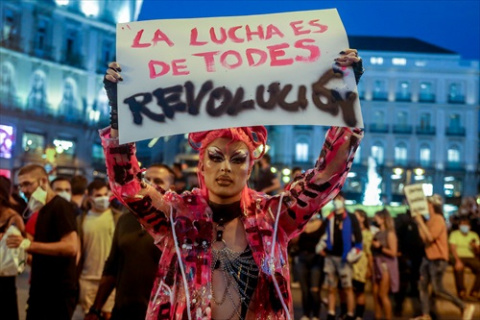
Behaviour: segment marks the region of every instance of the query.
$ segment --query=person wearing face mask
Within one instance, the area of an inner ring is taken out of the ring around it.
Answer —
[[[355,307],[353,284],[353,270],[352,265],[361,257],[362,247],[362,232],[358,221],[355,215],[348,212],[345,207],[345,199],[341,191],[333,200],[334,210],[325,218],[326,228],[326,233],[317,247],[317,251],[323,251],[322,254],[326,255],[325,260],[324,271],[326,275],[326,282],[328,286],[328,320],[335,319],[336,307],[336,296],[339,285],[345,298],[346,306],[341,307],[346,310],[346,315],[345,319],[354,319]]]
[[[84,320],[99,320],[102,314],[102,309],[111,292],[115,289],[115,303],[112,312],[111,320],[128,320],[145,319],[149,300],[156,274],[156,270],[161,253],[150,234],[144,229],[136,219],[134,214],[128,211],[119,218],[115,231],[109,256],[106,261],[98,290],[93,304],[86,315]],[[163,194],[174,188],[175,174],[171,168],[163,164],[153,164],[145,171],[144,180]]]
[[[478,234],[471,230],[470,220],[468,216],[462,216],[460,219],[459,230],[453,231],[449,237],[450,250],[455,260],[454,269],[456,287],[458,296],[463,299],[468,297],[472,300],[480,300],[480,258],[477,256],[480,252],[480,240]],[[464,270],[467,266],[475,275],[475,281],[468,296],[466,290],[464,282]]]
[[[18,173],[18,180],[20,189],[29,201],[28,205],[29,211],[39,211],[33,241],[27,239],[21,236],[10,235],[7,239],[7,245],[14,248],[21,246],[32,255],[31,277],[26,320],[34,320],[53,319],[58,320],[71,319],[75,308],[77,284],[75,270],[75,259],[77,252],[77,239],[76,224],[71,204],[56,194],[50,187],[47,173],[43,167],[34,163],[21,168]]]
[[[81,260],[79,266],[80,273],[79,278],[80,291],[79,298],[79,303],[86,314],[93,304],[100,282],[105,262],[109,254],[113,238],[115,227],[120,216],[120,212],[110,207],[110,191],[105,181],[100,179],[96,179],[88,185],[87,190],[88,201],[91,209],[78,216],[79,233],[81,241]],[[115,296],[112,292],[101,310],[102,315],[105,319],[109,319],[113,308]]]
[[[444,288],[442,279],[448,264],[449,255],[447,233],[447,228],[443,214],[443,200],[440,195],[436,194],[427,198],[429,218],[426,223],[420,214],[415,216],[416,223],[418,224],[420,236],[425,244],[425,256],[422,261],[420,272],[419,288],[422,313],[419,317],[414,318],[414,320],[431,320],[430,312],[431,308],[435,306],[435,298],[440,297],[454,304],[461,312],[463,320],[471,320],[475,311],[475,306],[472,304],[466,304],[457,297]],[[432,293],[428,292],[430,284],[432,288]]]

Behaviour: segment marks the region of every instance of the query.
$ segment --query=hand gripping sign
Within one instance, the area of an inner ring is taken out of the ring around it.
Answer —
[[[117,24],[117,59],[121,66],[124,81],[118,84],[119,134],[122,143],[169,135],[230,127],[261,125],[329,125],[356,127],[364,127],[352,68],[342,70],[334,65],[334,59],[339,56],[339,52],[349,47],[345,30],[336,9],[261,15],[190,19],[156,20]]]

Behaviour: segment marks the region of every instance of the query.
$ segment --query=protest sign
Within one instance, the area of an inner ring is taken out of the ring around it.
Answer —
[[[423,187],[423,184],[411,184],[413,185],[408,185],[404,187],[404,192],[406,197],[409,204],[412,217],[419,215],[424,215],[428,216],[429,215],[427,199],[426,198]]]
[[[122,143],[169,135],[237,126],[301,124],[364,127],[352,68],[338,68],[334,63],[340,52],[349,47],[345,30],[336,9],[260,15],[188,19],[153,20],[117,24],[117,61],[121,64],[123,80],[118,86],[119,134]]]

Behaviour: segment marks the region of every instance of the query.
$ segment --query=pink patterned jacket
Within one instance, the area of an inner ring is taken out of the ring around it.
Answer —
[[[110,138],[110,128],[100,130],[106,158],[107,170],[112,191],[120,200],[134,212],[141,223],[152,236],[156,244],[163,252],[159,263],[157,279],[154,283],[146,319],[211,319],[211,244],[213,236],[213,226],[211,210],[198,189],[180,195],[170,191],[163,195],[152,187],[142,182],[134,144],[119,145],[117,139]],[[250,304],[246,319],[293,319],[293,307],[290,286],[287,243],[301,232],[313,213],[331,200],[341,190],[352,164],[355,152],[363,135],[360,129],[332,127],[327,133],[325,142],[315,167],[306,172],[292,184],[289,189],[279,195],[270,196],[250,190],[252,205],[244,210],[244,216],[241,217],[254,258],[260,270],[257,287]]]

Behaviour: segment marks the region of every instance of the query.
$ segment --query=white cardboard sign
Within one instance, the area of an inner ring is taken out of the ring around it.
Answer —
[[[428,205],[426,197],[423,188],[423,184],[411,184],[413,185],[408,185],[404,187],[404,192],[406,197],[409,204],[412,217],[419,215],[423,215],[428,216],[429,214]]]
[[[261,15],[190,19],[152,20],[117,24],[117,61],[121,64],[123,80],[118,86],[119,126],[120,143],[124,143],[162,136],[230,127],[261,125],[291,125],[298,124],[364,127],[352,68],[340,70],[333,64],[340,52],[349,47],[346,32],[336,9],[322,10]]]

